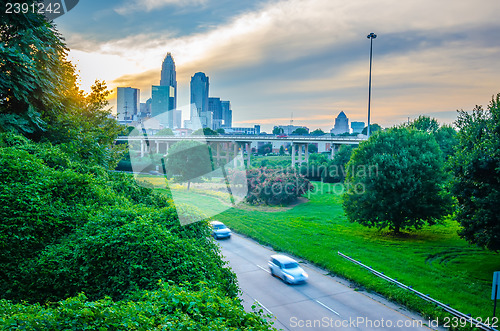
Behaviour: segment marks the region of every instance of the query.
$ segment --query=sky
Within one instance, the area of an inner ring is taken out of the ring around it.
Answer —
[[[197,72],[204,72],[210,79],[209,96],[231,101],[233,113],[233,126],[252,127],[258,123],[264,131],[271,132],[274,125],[300,125],[328,131],[333,127],[335,117],[343,110],[350,121],[367,121],[370,41],[366,36],[373,31],[377,36],[373,43],[371,122],[390,127],[424,115],[436,118],[441,124],[453,124],[459,109],[470,111],[477,105],[487,106],[493,95],[500,93],[500,0],[459,1],[453,0],[348,0],[82,0],[72,10],[54,21],[70,49],[69,59],[76,65],[82,89],[88,91],[95,79],[104,80],[113,92],[109,103],[116,108],[116,86],[129,86],[141,89],[141,103],[151,97],[151,85],[159,85],[162,60],[170,51],[176,64],[178,85],[178,107],[189,109],[189,80]]]

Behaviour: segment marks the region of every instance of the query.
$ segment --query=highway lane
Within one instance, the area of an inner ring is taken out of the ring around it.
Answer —
[[[233,233],[233,237],[228,240],[219,240],[222,254],[238,277],[239,284],[242,291],[241,298],[246,309],[251,311],[251,306],[257,303],[265,313],[272,314],[275,328],[286,330],[423,330],[445,330],[428,327],[429,321],[417,315],[378,296],[362,292],[349,287],[345,281],[327,275],[325,271],[305,263],[300,263],[309,275],[308,283],[296,285],[287,285],[277,278],[271,276],[267,263],[269,256],[276,252],[249,239]]]

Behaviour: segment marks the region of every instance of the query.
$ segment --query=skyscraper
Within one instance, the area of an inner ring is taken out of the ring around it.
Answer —
[[[191,79],[190,85],[191,93],[191,97],[190,101],[191,105],[191,122],[195,128],[197,126],[196,122],[200,123],[201,127],[206,128],[212,128],[212,114],[209,110],[208,105],[209,83],[209,78],[205,74],[201,72],[197,72]]]
[[[160,86],[169,86],[173,87],[174,91],[173,109],[177,109],[177,89],[176,72],[175,63],[171,54],[172,53],[168,53],[164,60],[162,64]]]
[[[353,133],[362,133],[363,130],[365,126],[365,123],[363,122],[351,122],[351,127],[353,131]]]
[[[117,87],[117,119],[120,121],[127,121],[136,120],[137,115],[140,111],[140,90],[135,88],[129,87]]]
[[[221,101],[222,113],[223,126],[224,128],[228,128],[232,127],[232,112],[231,108],[230,101]]]
[[[332,128],[331,133],[338,135],[345,133],[349,133],[349,121],[347,117],[343,111],[341,111],[335,120],[335,124],[333,130]]]
[[[209,97],[209,110],[212,114],[213,116],[212,129],[216,130],[222,127],[223,120],[222,117],[222,107],[220,98],[213,97]]]
[[[165,127],[174,128],[174,110],[175,90],[173,86],[157,86],[153,85],[152,88],[151,116],[155,118]]]

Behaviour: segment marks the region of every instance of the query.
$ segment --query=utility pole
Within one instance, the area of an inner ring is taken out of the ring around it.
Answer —
[[[372,61],[372,49],[373,39],[374,39],[378,36],[373,33],[370,33],[367,37],[369,40],[370,38],[370,58],[369,77],[369,87],[368,106],[368,119],[367,136],[370,137],[370,115],[371,95],[371,81]]]

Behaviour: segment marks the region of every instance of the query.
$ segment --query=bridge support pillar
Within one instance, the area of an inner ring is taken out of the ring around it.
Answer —
[[[308,149],[308,144],[305,144],[305,162],[307,165],[309,160]]]
[[[246,143],[247,160],[247,169],[249,169],[251,165],[251,143]]]
[[[221,160],[220,153],[220,149],[221,145],[220,143],[216,143],[216,159],[218,164],[222,163],[219,161]]]
[[[238,144],[235,140],[233,143],[233,159],[234,161],[233,166],[236,168],[238,166],[237,161],[238,152],[239,148]]]

